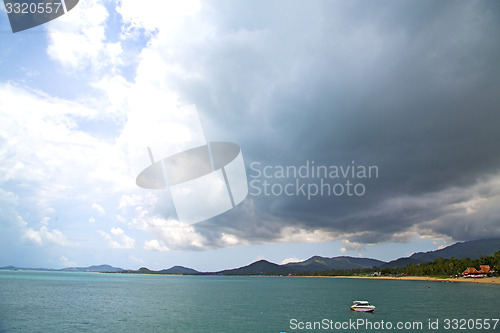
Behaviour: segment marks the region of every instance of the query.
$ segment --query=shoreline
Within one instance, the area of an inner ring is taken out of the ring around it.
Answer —
[[[500,284],[500,277],[473,278],[449,278],[443,279],[435,277],[421,276],[404,276],[400,277],[390,276],[318,276],[316,277],[329,278],[335,278],[358,279],[377,279],[396,280],[419,281],[431,281],[454,282],[481,283],[490,284]]]

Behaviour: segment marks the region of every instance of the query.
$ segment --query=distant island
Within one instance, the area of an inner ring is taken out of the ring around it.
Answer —
[[[124,269],[105,265],[82,267],[70,267],[57,270],[53,269],[33,268],[20,268],[13,266],[1,267],[0,270],[29,270],[52,271],[112,273],[127,274],[202,275],[249,276],[255,275],[318,276],[366,276],[370,275],[383,276],[438,276],[442,277],[457,276],[463,273],[466,269],[483,266],[489,266],[491,270],[485,273],[491,275],[500,271],[500,239],[489,239],[457,243],[437,251],[421,252],[415,253],[409,257],[399,258],[390,262],[386,262],[374,259],[343,256],[329,258],[318,256],[314,256],[304,261],[279,265],[263,259],[242,267],[214,272],[200,272],[194,269],[181,266],[174,266],[170,268],[157,271],[142,267],[137,270]]]
[[[59,269],[37,268],[24,268],[13,266],[0,267],[0,270],[17,270],[38,271],[50,271],[73,272],[90,272],[103,273],[120,272],[125,271],[121,268],[113,267],[109,265],[94,265],[96,266],[82,267],[70,267]]]

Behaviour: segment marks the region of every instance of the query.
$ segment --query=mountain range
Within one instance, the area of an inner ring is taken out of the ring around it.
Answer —
[[[62,269],[59,271],[78,272],[118,272],[123,271],[123,269],[110,266],[111,265],[99,265],[97,266],[92,266],[81,268],[83,267],[70,267]]]
[[[374,259],[343,256],[328,258],[329,257],[314,256],[304,261],[289,263],[281,265],[270,262],[266,260],[260,260],[252,263],[246,266],[214,272],[200,272],[193,269],[180,266],[176,266],[158,271],[154,271],[144,267],[137,270],[126,270],[108,265],[104,265],[84,267],[70,267],[57,270],[53,269],[35,268],[20,268],[13,266],[0,267],[0,270],[28,270],[51,271],[84,272],[121,273],[150,274],[173,274],[194,275],[198,274],[223,275],[279,275],[299,273],[319,271],[338,270],[349,270],[371,268],[376,267],[380,269],[387,268],[405,267],[409,265],[430,262],[437,258],[449,258],[453,257],[457,259],[465,258],[478,259],[482,256],[490,256],[500,250],[500,239],[489,239],[457,243],[439,250],[415,253],[408,257],[399,258],[390,262],[386,262]]]
[[[109,265],[94,265],[96,266],[82,267],[69,267],[61,269],[36,268],[23,268],[12,266],[0,267],[0,270],[21,270],[42,271],[52,271],[75,272],[96,272],[103,273],[118,272],[125,271],[121,268],[113,267]]]
[[[362,258],[343,256],[330,258],[318,256],[314,256],[304,261],[280,265],[264,260],[260,260],[245,266],[239,268],[210,273],[218,275],[266,275],[289,274],[318,271],[339,270],[349,270],[370,268],[377,267],[380,269],[387,268],[404,267],[410,265],[431,262],[437,258],[443,258],[447,259],[453,257],[457,259],[465,258],[478,259],[483,256],[490,256],[500,250],[500,239],[490,239],[486,240],[480,240],[457,243],[439,250],[424,252],[418,252],[409,257],[404,257],[388,262],[367,258]]]
[[[389,262],[382,266],[382,268],[388,268],[403,267],[414,264],[419,264],[433,261],[434,259],[441,258],[449,259],[449,258],[453,257],[457,259],[467,258],[474,259],[478,259],[482,256],[492,256],[495,252],[500,251],[500,239],[487,239],[485,240],[480,240],[456,243],[452,245],[439,250],[426,252],[419,252],[415,253],[409,257],[400,258]]]

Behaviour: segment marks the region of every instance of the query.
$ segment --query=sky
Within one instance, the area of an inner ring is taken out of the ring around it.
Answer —
[[[0,266],[56,268],[108,264],[118,267],[161,269],[180,265],[207,272],[243,266],[261,258],[277,263],[309,259],[312,255],[368,257],[388,261],[420,251],[431,251],[461,241],[500,237],[500,43],[500,3],[493,1],[251,1],[81,0],[75,8],[51,22],[13,34],[4,7],[0,6]],[[136,185],[136,176],[151,163],[146,147],[151,147],[155,158],[161,159],[211,141],[232,142],[240,146],[248,183],[248,196],[235,207],[215,217],[193,224],[179,220],[170,189],[146,190]]]

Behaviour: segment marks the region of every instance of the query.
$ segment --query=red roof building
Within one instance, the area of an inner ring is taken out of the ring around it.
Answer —
[[[488,265],[482,265],[481,264],[479,273],[483,273],[486,274],[491,272],[491,267]]]
[[[476,270],[477,269],[473,267],[469,267],[461,274],[466,275],[473,274],[477,274],[480,272]]]
[[[482,265],[481,264],[479,272],[476,268],[472,267],[469,267],[461,274],[465,276],[472,275],[485,275],[490,273],[494,273],[494,272],[489,265]]]

